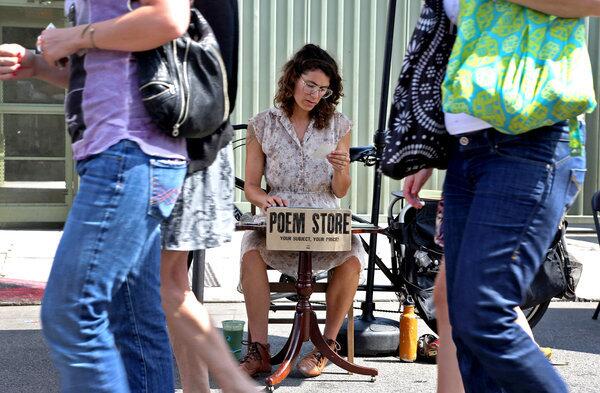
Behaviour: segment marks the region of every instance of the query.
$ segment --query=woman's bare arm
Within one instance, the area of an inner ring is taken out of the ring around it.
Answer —
[[[68,28],[51,29],[43,31],[39,39],[42,56],[15,44],[0,45],[0,80],[8,80],[34,78],[65,88],[68,86],[69,66],[60,69],[55,66],[56,61],[69,56],[83,49],[96,48],[108,50],[133,51],[140,51],[155,48],[183,34],[189,25],[190,4],[189,0],[141,0],[139,8],[116,18],[96,23]]]
[[[335,151],[331,152],[327,157],[328,160],[333,167],[332,190],[336,197],[341,198],[345,196],[351,184],[349,149],[351,139],[350,132],[347,132],[345,136],[339,141]]]
[[[130,12],[115,18],[100,22],[67,28],[44,30],[41,35],[39,41],[45,59],[48,64],[52,65],[58,60],[84,49],[96,48],[100,49],[132,52],[152,49],[178,37],[186,31],[189,24],[190,6],[189,0],[142,0],[139,7]]]
[[[244,190],[246,199],[252,204],[261,208],[262,208],[265,203],[267,195],[261,187],[261,181],[264,173],[265,161],[265,156],[262,150],[262,148],[253,131],[252,126],[249,126],[246,139],[246,158],[245,167]]]
[[[68,84],[69,74],[69,67],[61,69],[54,67],[50,67],[40,55],[36,55],[33,51],[26,49],[20,45],[16,44],[2,44],[0,47],[0,81],[15,80],[33,78],[39,79],[60,87],[66,88]]]
[[[244,192],[247,200],[252,204],[259,207],[264,213],[269,207],[276,206],[288,206],[288,201],[276,195],[269,195],[261,188],[261,182],[264,172],[266,157],[252,127],[249,125],[246,140],[246,156]]]
[[[521,5],[550,15],[553,15],[565,18],[578,18],[590,16],[600,16],[600,0],[507,0],[513,3]]]

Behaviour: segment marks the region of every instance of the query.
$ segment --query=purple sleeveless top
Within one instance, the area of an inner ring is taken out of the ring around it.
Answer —
[[[65,102],[66,120],[73,144],[73,158],[79,160],[100,153],[121,140],[126,139],[136,142],[146,154],[159,157],[187,159],[186,144],[185,139],[174,139],[160,132],[150,119],[141,99],[137,84],[137,65],[134,57],[128,52],[90,49],[83,56],[71,55],[71,73],[68,92]],[[65,14],[77,24],[98,22],[116,17],[129,12],[126,0],[66,0],[65,5]]]

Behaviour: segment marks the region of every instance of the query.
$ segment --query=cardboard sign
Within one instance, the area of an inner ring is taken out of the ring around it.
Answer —
[[[352,212],[347,209],[325,209],[303,208],[272,207],[267,210],[266,229],[266,245],[268,250],[295,251],[349,251],[351,247],[351,232]]]

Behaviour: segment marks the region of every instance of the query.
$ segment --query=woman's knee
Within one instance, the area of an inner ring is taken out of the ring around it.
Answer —
[[[60,314],[65,310],[58,310],[54,303],[51,301],[47,301],[47,295],[42,304],[40,315],[43,335],[50,344],[52,344],[54,340],[60,336],[59,332],[62,328],[68,330],[69,324],[65,324]]]
[[[170,314],[174,310],[180,307],[185,301],[187,292],[189,292],[189,288],[182,288],[176,285],[170,285],[163,282],[160,289],[162,307],[166,314]]]
[[[362,271],[362,266],[358,258],[354,257],[350,257],[352,258],[347,259],[343,264],[337,267],[334,271],[343,270],[348,273],[356,275],[360,275],[361,269]]]
[[[184,302],[186,293],[190,291],[187,264],[187,252],[175,251],[163,251],[161,258],[161,283],[160,290],[162,303],[165,310],[175,307]]]
[[[266,273],[267,266],[258,250],[252,250],[245,253],[242,257],[242,271],[244,272],[248,271],[255,272],[264,270]]]
[[[40,315],[43,336],[51,348],[64,353],[74,350],[81,341],[84,321],[88,323],[93,319],[89,312],[89,306],[86,306],[80,302],[73,302],[69,304],[57,301],[47,294],[46,294],[43,300]],[[93,329],[86,329],[87,332],[94,331],[100,326],[103,318],[99,317],[93,324]],[[82,311],[88,314],[87,322],[82,315]],[[100,315],[95,312],[94,315]]]
[[[241,278],[240,280],[242,292],[247,302],[249,294],[252,297],[264,295],[268,296],[269,292],[269,286],[267,274],[267,266],[258,251],[253,250],[243,254],[241,262]]]

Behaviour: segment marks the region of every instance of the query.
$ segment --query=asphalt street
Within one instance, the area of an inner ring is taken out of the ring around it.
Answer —
[[[534,332],[539,345],[552,347],[554,351],[552,361],[567,383],[573,393],[600,393],[600,322],[591,319],[596,302],[554,302]],[[40,332],[39,306],[7,306],[0,309],[0,392],[15,393],[58,392],[58,376],[51,362]],[[292,392],[362,392],[435,392],[435,365],[419,363],[401,363],[397,357],[379,357],[375,358],[358,358],[356,363],[378,368],[380,376],[372,383],[367,376],[349,375],[335,366],[329,366],[324,374],[314,379],[303,379],[294,370],[276,391],[281,393]],[[245,319],[244,305],[240,303],[208,303],[216,327],[225,319]],[[271,344],[276,348],[281,347],[289,330],[288,325],[272,325],[270,331]],[[419,334],[427,333],[429,329],[420,321]],[[392,303],[382,306],[391,309],[397,308],[397,304]],[[398,314],[380,314],[389,318],[395,318]],[[305,353],[311,349],[309,343],[302,348]],[[218,392],[217,386],[212,383],[213,392]]]

